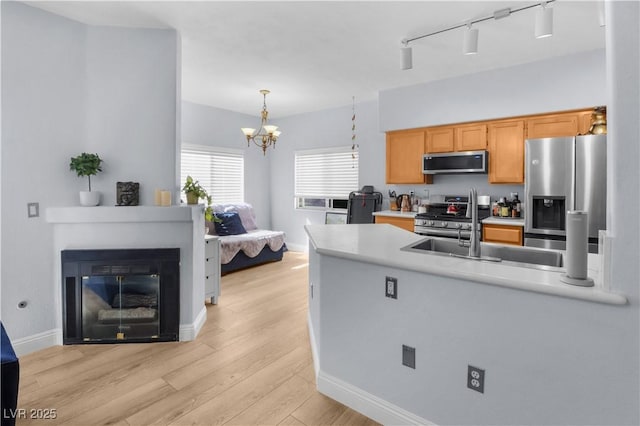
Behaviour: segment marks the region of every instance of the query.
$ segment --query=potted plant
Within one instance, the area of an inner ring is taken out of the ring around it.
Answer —
[[[71,158],[70,166],[70,170],[75,171],[79,177],[84,176],[88,176],[88,191],[80,191],[80,204],[83,206],[95,206],[99,205],[100,199],[100,192],[96,191],[91,191],[91,176],[96,174],[101,171],[102,171],[101,166],[102,161],[97,154],[82,153],[79,156]]]
[[[199,200],[202,199],[206,200],[207,204],[205,210],[205,220],[211,222],[216,220],[216,219],[213,213],[212,202],[212,196],[208,195],[207,191],[200,185],[198,181],[193,179],[191,176],[187,176],[185,183],[182,190],[186,195],[187,200],[187,204],[193,205],[198,204]]]

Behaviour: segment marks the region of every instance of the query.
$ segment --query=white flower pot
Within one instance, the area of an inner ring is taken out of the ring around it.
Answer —
[[[99,205],[100,201],[100,192],[96,191],[80,191],[80,202],[81,206],[95,206]]]

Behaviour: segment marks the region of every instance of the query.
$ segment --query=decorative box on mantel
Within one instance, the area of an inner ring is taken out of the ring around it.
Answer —
[[[168,207],[144,206],[52,207],[46,209],[46,221],[53,224],[54,268],[52,272],[55,281],[56,328],[60,330],[60,343],[62,343],[62,303],[61,254],[62,250],[133,249],[180,248],[180,316],[179,341],[193,340],[206,320],[206,309],[204,305],[204,217],[202,204],[196,206],[172,206]]]

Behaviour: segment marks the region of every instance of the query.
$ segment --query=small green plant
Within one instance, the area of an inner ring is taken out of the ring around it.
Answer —
[[[188,203],[191,204],[197,204],[198,200],[202,199],[206,200],[207,204],[205,211],[205,219],[210,222],[214,221],[218,221],[217,217],[213,214],[212,203],[212,196],[210,196],[204,188],[200,185],[198,181],[193,179],[191,176],[187,176],[185,183],[182,190],[186,194]]]
[[[82,153],[79,156],[71,158],[70,166],[70,170],[76,172],[78,177],[87,176],[88,178],[88,183],[89,191],[91,191],[91,176],[96,174],[102,171],[101,166],[102,161],[97,154]]]

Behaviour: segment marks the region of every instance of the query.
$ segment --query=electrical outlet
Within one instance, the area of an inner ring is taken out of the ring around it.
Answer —
[[[31,218],[35,217],[39,217],[39,203],[35,202],[31,203],[28,203],[28,217]]]
[[[468,364],[467,386],[468,388],[479,392],[484,394],[484,384],[485,370],[469,365]]]
[[[397,278],[389,277],[387,276],[385,280],[385,296],[391,298],[397,299],[398,283],[398,282]]]
[[[410,346],[402,345],[402,364],[408,367],[415,369],[415,348]]]

